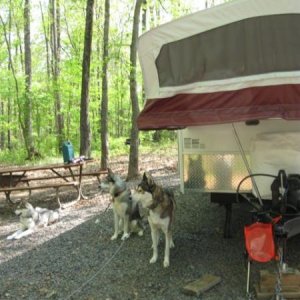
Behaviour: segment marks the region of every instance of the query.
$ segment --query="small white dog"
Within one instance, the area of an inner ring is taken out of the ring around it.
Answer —
[[[36,228],[39,227],[47,226],[59,220],[61,206],[59,201],[60,208],[56,210],[51,210],[44,208],[37,207],[35,208],[29,203],[27,202],[24,209],[16,209],[15,214],[20,217],[21,228],[11,235],[7,237],[8,240],[15,239],[19,239],[23,237],[27,236],[33,233]]]
[[[164,261],[163,263],[164,267],[168,267],[170,264],[169,260],[170,252],[170,248],[174,248],[174,244],[172,236],[172,224],[174,220],[175,205],[175,201],[173,192],[169,189],[165,189],[155,183],[151,175],[145,172],[142,180],[138,186],[136,193],[135,193],[133,197],[140,201],[143,207],[149,209],[149,214],[148,219],[151,231],[153,254],[150,263],[156,263],[158,256],[158,246],[160,229],[164,233],[165,237],[165,244]]]

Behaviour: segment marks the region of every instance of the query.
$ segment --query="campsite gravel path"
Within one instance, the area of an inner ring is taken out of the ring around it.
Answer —
[[[163,243],[160,244],[159,258],[157,264],[149,264],[151,253],[151,240],[149,226],[143,237],[133,236],[125,242],[109,240],[112,233],[112,209],[107,207],[109,200],[107,195],[102,195],[98,192],[96,180],[85,185],[84,191],[90,198],[64,210],[61,221],[49,227],[41,229],[27,238],[16,241],[7,241],[6,236],[18,228],[17,218],[10,214],[1,213],[0,238],[0,299],[47,299],[122,300],[126,299],[157,300],[181,299],[234,300],[245,299],[246,275],[243,253],[243,240],[242,231],[243,225],[249,218],[248,208],[244,206],[234,206],[233,217],[233,239],[223,239],[224,209],[210,202],[208,196],[197,193],[179,194],[179,181],[177,173],[173,170],[167,168],[153,174],[157,181],[174,188],[177,204],[174,232],[175,248],[171,250],[170,267],[165,270],[162,265],[163,255]],[[199,297],[183,295],[182,287],[190,281],[197,279],[206,273],[222,277],[220,283]],[[289,241],[288,259],[292,267],[300,267],[297,255],[300,247],[299,236]],[[253,265],[253,279],[257,280],[258,265]],[[136,183],[130,182],[131,187]]]

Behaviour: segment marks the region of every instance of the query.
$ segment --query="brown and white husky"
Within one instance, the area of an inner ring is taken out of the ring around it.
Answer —
[[[165,237],[165,246],[163,266],[167,268],[170,264],[170,248],[174,248],[174,244],[172,236],[172,225],[174,220],[175,206],[175,201],[173,192],[169,189],[164,188],[159,185],[157,185],[152,177],[149,173],[145,172],[141,181],[134,196],[137,200],[141,202],[142,206],[149,209],[149,213],[148,220],[151,230],[153,254],[150,260],[150,263],[156,263],[158,256],[158,246],[160,229],[164,233]]]

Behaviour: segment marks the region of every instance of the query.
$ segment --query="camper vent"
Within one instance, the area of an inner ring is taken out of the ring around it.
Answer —
[[[205,148],[205,145],[204,144],[200,144],[200,140],[199,139],[185,138],[184,139],[184,148],[187,149],[201,149]]]

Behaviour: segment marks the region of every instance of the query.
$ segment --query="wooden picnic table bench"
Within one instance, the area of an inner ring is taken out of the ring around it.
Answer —
[[[77,200],[83,199],[87,198],[82,194],[82,178],[86,176],[96,176],[100,184],[100,176],[107,173],[107,170],[92,171],[84,173],[83,168],[85,162],[81,161],[76,163],[62,164],[58,164],[35,166],[28,167],[28,166],[5,168],[0,169],[0,192],[5,193],[8,202],[13,203],[10,197],[12,192],[17,191],[29,191],[29,198],[31,195],[31,191],[35,190],[53,188],[56,190],[56,196],[59,201],[59,189],[62,187],[74,187],[78,193]],[[36,174],[37,171],[45,171],[49,173],[42,176]],[[36,182],[35,184],[31,184],[31,182]]]
[[[100,185],[101,181],[100,176],[103,175],[107,174],[109,172],[106,170],[98,170],[100,171],[85,172],[80,175],[83,177],[96,177]],[[28,178],[25,176],[23,176],[20,180],[19,182],[25,182],[25,183],[29,181],[35,181],[44,179],[47,180],[55,179],[58,177],[54,176],[50,176],[41,178]],[[81,176],[78,174],[74,174],[72,175],[66,175],[64,176],[65,178],[74,176],[75,177]]]
[[[25,179],[26,179],[26,176],[22,174],[20,175],[10,174],[6,175],[0,174],[0,188],[4,188],[8,186],[15,186],[19,183]]]
[[[70,186],[73,187],[78,187],[79,183],[77,182],[75,182],[71,181],[73,182],[68,182],[50,183],[41,185],[31,186],[30,185],[24,186],[18,186],[10,187],[0,188],[0,192],[4,192],[6,194],[7,200],[9,200],[11,203],[10,197],[10,193],[14,191],[29,191],[31,195],[31,191],[34,190],[47,189],[54,188],[56,191],[56,199],[59,200],[59,188],[64,187]]]

